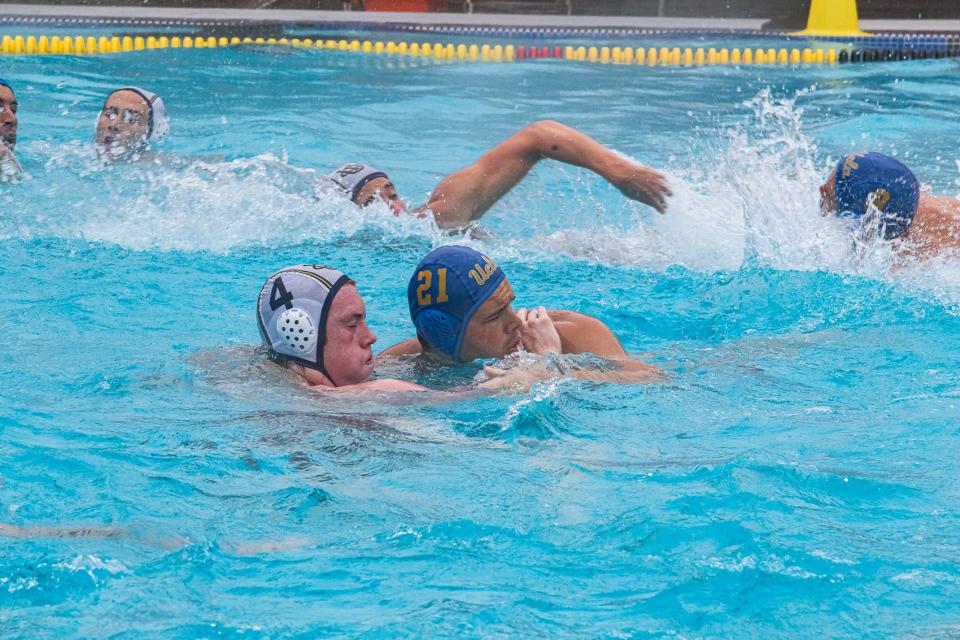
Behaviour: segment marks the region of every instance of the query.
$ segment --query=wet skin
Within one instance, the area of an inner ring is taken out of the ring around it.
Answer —
[[[960,258],[960,199],[921,193],[918,208],[914,218],[903,235],[891,241],[894,249],[901,260],[922,259],[949,254]],[[825,214],[836,213],[836,171],[834,169],[820,188],[820,201],[821,211]]]
[[[372,347],[377,338],[367,324],[365,303],[354,285],[345,285],[337,293],[330,307],[326,329],[326,339],[324,347],[324,365],[334,380],[330,380],[320,372],[309,368],[303,368],[302,374],[310,384],[319,384],[329,386],[346,386],[359,384],[365,381],[372,375],[374,367]]]
[[[145,99],[135,91],[124,90],[113,93],[109,96],[98,118],[95,137],[98,150],[102,157],[111,158],[124,158],[141,151],[146,144],[149,130],[149,108]]]
[[[3,110],[0,114],[0,140],[6,147],[12,151],[15,147],[17,140],[18,121],[17,116],[18,104],[12,91],[6,86],[0,85],[0,106]]]

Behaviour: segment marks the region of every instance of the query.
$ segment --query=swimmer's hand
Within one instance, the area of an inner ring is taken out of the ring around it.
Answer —
[[[22,173],[20,166],[13,151],[8,147],[6,142],[0,140],[0,181],[5,181],[16,178]]]
[[[561,339],[553,321],[544,307],[540,307],[531,310],[519,309],[516,312],[522,322],[521,331],[521,342],[525,350],[531,353],[542,355],[549,353],[562,353]]]
[[[529,391],[532,386],[538,382],[558,377],[558,372],[550,370],[541,363],[529,365],[522,365],[507,369],[485,366],[483,372],[489,379],[476,385],[476,388],[491,391],[502,391],[506,390],[524,392]]]
[[[666,178],[662,173],[636,163],[624,159],[609,170],[606,176],[609,182],[615,186],[627,197],[651,206],[661,213],[665,213],[667,206],[666,199],[673,195],[666,183]]]

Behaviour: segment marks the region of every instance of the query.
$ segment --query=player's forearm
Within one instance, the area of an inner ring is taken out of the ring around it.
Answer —
[[[625,159],[584,133],[558,122],[545,120],[532,124],[527,130],[531,135],[533,150],[539,157],[544,157],[588,169],[610,181],[614,176],[614,172],[622,168]]]

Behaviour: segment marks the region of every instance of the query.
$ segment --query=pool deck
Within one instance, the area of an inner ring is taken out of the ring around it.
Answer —
[[[129,21],[138,23],[193,22],[293,23],[304,24],[362,24],[370,27],[400,25],[538,28],[618,28],[668,30],[708,30],[757,31],[766,23],[766,19],[733,19],[599,16],[556,16],[500,14],[427,13],[371,12],[247,9],[198,9],[146,7],[9,4],[0,4],[0,19],[33,19],[44,22],[50,21],[115,22]],[[860,25],[865,31],[939,33],[960,32],[960,20],[863,20]]]

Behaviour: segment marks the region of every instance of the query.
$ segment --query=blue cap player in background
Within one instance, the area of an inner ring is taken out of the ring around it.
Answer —
[[[901,257],[927,257],[960,249],[960,201],[954,198],[921,194],[919,182],[910,169],[894,158],[873,152],[850,154],[840,160],[820,190],[822,210],[859,221],[862,232],[896,243],[895,248]]]
[[[514,134],[483,155],[477,162],[446,177],[436,187],[427,203],[415,209],[414,213],[423,217],[431,213],[442,228],[461,228],[477,220],[525,177],[541,159],[548,158],[589,169],[615,186],[627,197],[649,205],[662,212],[667,208],[666,200],[671,194],[661,173],[625,158],[581,132],[557,122],[539,121]],[[387,174],[373,167],[363,164],[345,164],[327,176],[357,205],[366,206],[381,198],[397,215],[405,210],[405,205]]]
[[[17,140],[18,128],[18,121],[17,117],[18,105],[15,94],[11,86],[6,80],[0,79],[0,181],[10,180],[20,175],[21,171],[14,153]]]
[[[536,309],[513,309],[514,292],[503,270],[489,257],[469,247],[453,245],[432,250],[415,269],[408,286],[408,307],[418,337],[390,347],[380,356],[392,356],[421,354],[442,364],[453,365],[479,359],[500,358],[520,350],[542,355],[550,353],[565,354],[591,353],[615,361],[619,367],[605,375],[576,375],[585,378],[629,382],[653,381],[661,378],[661,370],[629,357],[612,331],[600,320],[587,315],[571,311]]]

